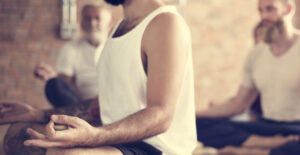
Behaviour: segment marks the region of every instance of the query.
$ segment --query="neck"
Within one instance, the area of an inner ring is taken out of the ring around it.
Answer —
[[[99,46],[101,41],[97,41],[87,40],[89,44],[95,47],[98,47]]]

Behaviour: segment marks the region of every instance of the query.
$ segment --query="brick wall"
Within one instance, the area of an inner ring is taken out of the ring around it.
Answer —
[[[43,61],[48,63],[54,65],[57,57],[58,51],[66,40],[61,40],[59,37],[59,28],[61,21],[61,0],[1,0],[0,3],[0,100],[9,100],[26,102],[41,108],[46,108],[50,106],[45,99],[44,94],[44,83],[34,77],[32,72],[35,65],[38,61]],[[79,0],[78,3],[78,15],[81,7],[85,4],[93,0]],[[115,14],[120,18],[120,9],[113,8]]]
[[[201,104],[207,103],[212,100],[217,101],[221,101],[235,94],[241,79],[241,71],[245,57],[253,45],[252,36],[252,29],[258,20],[257,8],[256,0],[190,0],[187,5],[185,14],[188,22],[191,28],[193,41],[193,52],[195,75],[196,103]]]
[[[53,65],[57,52],[63,42],[57,38],[61,12],[60,5],[58,0],[45,1],[37,0],[1,0],[0,3],[0,72],[0,79],[1,83],[0,90],[0,100],[15,100],[33,103],[37,105],[41,102],[45,102],[43,91],[43,83],[35,79],[32,73],[33,68],[37,61],[45,61]]]
[[[211,100],[222,100],[234,94],[241,80],[241,70],[245,57],[253,45],[252,38],[252,29],[258,20],[256,0],[188,0],[184,14],[192,32],[195,75],[196,103],[206,103]],[[27,102],[36,106],[46,108],[47,106],[43,91],[44,83],[34,78],[32,71],[35,64],[39,61],[44,61],[54,65],[59,49],[65,41],[60,39],[58,36],[61,19],[61,9],[60,0],[0,0],[0,100],[10,100]],[[115,21],[121,16],[121,12],[120,8],[113,8],[114,15],[116,15]],[[78,0],[78,9],[82,6],[92,0]]]

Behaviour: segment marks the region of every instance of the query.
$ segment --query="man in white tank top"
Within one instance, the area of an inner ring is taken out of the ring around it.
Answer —
[[[161,154],[174,155],[187,155],[191,154],[196,145],[193,70],[192,65],[190,33],[186,24],[174,7],[168,6],[164,6],[160,0],[104,0],[113,5],[122,5],[124,13],[124,19],[117,25],[108,39],[104,48],[97,67],[98,72],[99,100],[101,112],[101,118],[104,124],[102,127],[93,127],[83,120],[77,118],[64,115],[54,115],[46,128],[47,131],[46,136],[28,128],[28,133],[38,139],[27,140],[24,145],[48,148],[48,154],[108,154],[119,155],[123,154],[128,155],[138,154],[147,155],[157,155]],[[54,131],[54,123],[69,125],[68,130],[60,131]]]
[[[212,146],[221,149],[219,153],[228,154],[254,154],[265,155],[272,154],[276,151],[270,150],[291,141],[295,141],[300,133],[300,72],[300,63],[299,59],[300,55],[300,43],[299,34],[292,25],[292,20],[295,10],[295,5],[293,0],[258,0],[258,6],[263,26],[266,30],[265,43],[260,43],[256,45],[250,53],[246,61],[244,71],[244,79],[234,100],[228,101],[205,111],[201,109],[197,110],[197,127],[198,139],[206,145]],[[259,92],[261,99],[263,118],[255,122],[245,123],[238,123],[227,120],[226,117],[232,116],[241,113],[249,108],[255,99]],[[289,152],[288,154],[300,154],[300,152]],[[243,147],[243,149],[231,147],[236,146]],[[215,133],[205,132],[214,130]],[[277,136],[281,134],[285,136]]]

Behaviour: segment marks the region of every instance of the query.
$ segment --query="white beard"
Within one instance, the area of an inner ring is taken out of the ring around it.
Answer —
[[[102,39],[102,37],[101,33],[92,32],[90,33],[85,33],[84,38],[89,41],[96,43],[100,43]]]

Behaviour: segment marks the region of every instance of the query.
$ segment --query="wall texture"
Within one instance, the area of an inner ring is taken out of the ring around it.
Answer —
[[[184,14],[191,29],[193,41],[193,49],[195,77],[196,103],[203,104],[213,100],[219,101],[229,97],[235,93],[241,79],[241,70],[245,57],[253,45],[252,36],[252,29],[259,19],[257,13],[256,0],[189,0],[185,9]],[[27,102],[42,108],[50,107],[45,99],[43,91],[44,83],[35,79],[32,72],[35,64],[39,61],[44,61],[54,65],[59,49],[65,41],[59,38],[59,27],[61,19],[61,9],[60,0],[0,0],[0,100],[9,100]],[[115,21],[121,16],[121,12],[120,8],[113,8],[114,15],[116,15]],[[94,0],[78,0],[78,8],[88,2]]]
[[[61,12],[59,0],[48,1],[32,0],[1,0],[0,3],[0,73],[0,100],[10,100],[28,102],[38,105],[42,102],[46,102],[43,93],[43,83],[35,79],[32,72],[34,65],[39,61],[46,61],[52,65],[57,55],[57,48],[58,50],[63,42],[57,38]]]
[[[5,101],[19,101],[26,102],[41,108],[45,108],[49,107],[44,95],[44,83],[34,77],[33,72],[34,67],[37,62],[43,61],[53,65],[55,64],[59,49],[66,41],[59,38],[59,28],[61,21],[61,0],[48,0],[44,1],[38,0],[0,0],[0,100]],[[85,4],[94,0],[78,0],[78,15],[81,7]],[[114,8],[114,13],[120,18],[120,9]]]
[[[256,0],[239,1],[235,0],[194,0],[192,1],[188,1],[185,11],[186,18],[191,28],[193,41],[193,51],[194,61],[195,79],[196,103],[203,104],[213,101],[221,101],[235,94],[241,79],[243,62],[253,44],[252,37],[252,29],[258,20],[258,16],[256,6]]]

